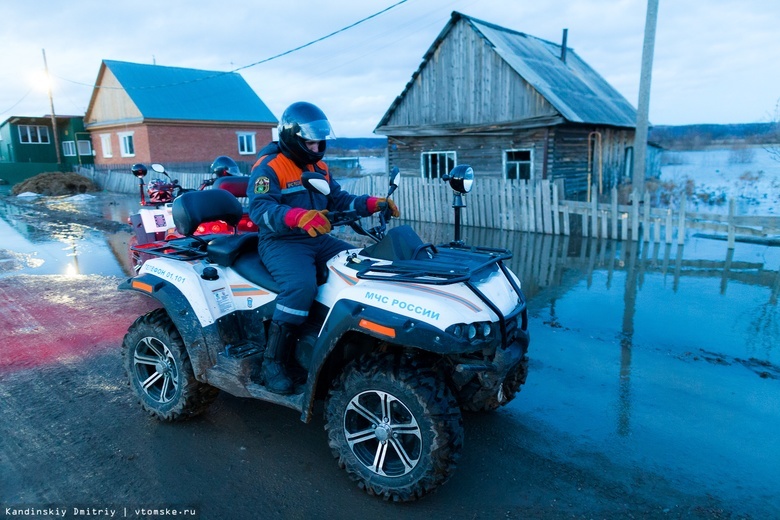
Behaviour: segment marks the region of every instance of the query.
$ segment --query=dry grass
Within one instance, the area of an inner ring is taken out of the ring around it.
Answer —
[[[13,186],[12,191],[13,196],[21,193],[30,192],[48,196],[71,195],[99,191],[98,189],[90,179],[74,173],[50,172],[44,172]]]

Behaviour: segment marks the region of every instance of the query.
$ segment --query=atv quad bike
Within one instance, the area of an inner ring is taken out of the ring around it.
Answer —
[[[172,201],[182,194],[191,190],[182,187],[177,179],[172,179],[160,163],[151,164],[152,170],[165,177],[169,181],[156,180],[150,181],[149,201],[144,195],[144,179],[148,170],[142,163],[134,164],[131,172],[139,179],[140,207],[139,212],[127,218],[133,233],[128,242],[128,257],[132,271],[137,272],[144,261],[151,257],[145,250],[159,246],[159,242],[177,237],[172,214]],[[226,175],[222,177],[211,176],[203,181],[197,189],[202,190],[210,188],[227,190],[237,197],[245,197],[249,176]],[[230,233],[227,223],[219,221],[203,222],[193,234],[197,235]],[[237,226],[238,233],[257,232],[256,228],[245,212]],[[152,183],[158,198],[152,197]]]
[[[222,390],[236,396],[255,398],[298,410],[304,423],[311,421],[315,400],[325,400],[325,422],[330,448],[341,467],[370,494],[398,501],[414,500],[435,489],[450,477],[463,446],[462,411],[492,410],[512,400],[526,379],[528,342],[526,302],[519,281],[503,262],[511,257],[510,251],[464,245],[460,240],[437,246],[423,242],[410,226],[386,227],[390,214],[380,213],[380,224],[370,230],[362,227],[355,212],[329,212],[333,226],[348,225],[376,243],[337,254],[320,274],[319,292],[287,366],[296,381],[296,393],[282,396],[268,391],[257,377],[279,288],[258,258],[256,233],[194,236],[194,232],[202,222],[221,220],[236,227],[243,210],[233,195],[220,189],[185,193],[173,201],[172,213],[180,236],[144,250],[153,257],[142,264],[137,274],[120,285],[120,289],[138,291],[158,300],[163,306],[137,319],[123,339],[123,357],[130,384],[145,409],[156,418],[169,421],[189,418],[203,412]],[[462,206],[462,195],[470,189],[474,172],[467,166],[457,166],[448,177],[455,192],[456,217]],[[326,180],[314,173],[304,176],[304,186],[329,194]],[[397,186],[397,169],[391,176],[390,196]]]

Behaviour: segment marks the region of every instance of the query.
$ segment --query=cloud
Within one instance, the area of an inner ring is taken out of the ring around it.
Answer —
[[[50,2],[45,10],[33,2],[4,2],[0,7],[0,46],[6,49],[0,79],[0,109],[1,120],[14,115],[44,115],[50,111],[45,90],[30,90],[29,74],[43,68],[41,49],[45,48],[51,73],[55,76],[54,95],[55,110],[61,114],[84,114],[102,59],[226,71],[254,63],[326,35],[394,3],[351,0],[312,3],[302,0],[256,4],[237,0],[208,1],[204,0],[137,0],[131,5],[100,0],[83,0],[77,4]],[[558,43],[564,27],[569,29],[568,45],[635,105],[637,98],[646,7],[645,0],[555,0],[531,2],[512,0],[409,0],[377,18],[283,58],[239,71],[277,117],[288,104],[303,98],[321,105],[341,136],[369,136],[395,97],[400,94],[423,56],[447,22],[453,10]],[[660,2],[649,119],[655,124],[726,123],[758,121],[773,109],[780,93],[780,34],[774,26],[780,17],[780,2],[712,0],[705,2]]]

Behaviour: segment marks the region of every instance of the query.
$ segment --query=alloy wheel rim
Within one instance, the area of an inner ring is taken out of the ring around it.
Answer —
[[[144,337],[137,343],[134,353],[134,369],[137,380],[143,392],[152,400],[160,404],[168,403],[175,398],[179,385],[179,376],[177,366],[171,352],[163,342],[154,337]]]
[[[389,393],[375,390],[370,390],[356,395],[350,401],[345,410],[343,427],[346,440],[350,449],[360,463],[375,474],[386,477],[400,477],[414,470],[420,460],[423,442],[421,428],[412,412],[401,400]]]

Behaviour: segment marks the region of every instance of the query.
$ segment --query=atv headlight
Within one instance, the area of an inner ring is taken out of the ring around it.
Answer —
[[[466,339],[471,342],[484,341],[492,338],[494,328],[492,323],[488,322],[477,322],[473,323],[467,324],[462,323],[449,326],[446,331],[459,339]]]

